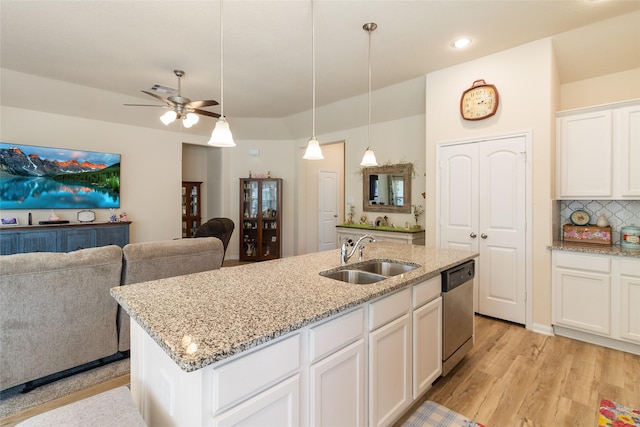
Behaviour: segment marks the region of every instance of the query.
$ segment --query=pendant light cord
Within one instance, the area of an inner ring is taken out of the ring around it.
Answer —
[[[221,117],[224,121],[224,97],[223,82],[224,68],[223,64],[224,52],[223,33],[224,35],[223,28],[223,0],[220,0],[220,78],[221,86],[220,90],[221,96],[221,103],[220,101],[221,109]]]
[[[371,91],[371,32],[376,28],[370,28],[366,31],[368,31],[368,149],[372,148],[371,147],[371,100],[372,96]]]
[[[316,140],[315,131],[315,120],[316,98],[316,82],[315,59],[315,29],[314,8],[314,4],[313,0],[311,0],[312,27],[312,138]]]

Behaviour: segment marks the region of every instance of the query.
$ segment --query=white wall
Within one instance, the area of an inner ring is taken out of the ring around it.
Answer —
[[[181,172],[182,142],[179,134],[137,127],[2,106],[0,110],[2,125],[0,132],[0,141],[11,143],[121,153],[121,211],[126,211],[131,221],[130,238],[133,242],[160,240],[181,237]],[[29,210],[0,211],[0,215],[17,217],[22,224],[26,224]],[[66,209],[55,211],[60,218],[75,221],[77,210]],[[48,218],[49,210],[32,210],[34,223]],[[96,210],[97,221],[108,221],[108,210]]]
[[[533,225],[533,254],[527,254],[533,268],[533,323],[547,326],[551,324],[550,252],[545,247],[552,242],[551,213],[553,155],[555,144],[553,114],[557,109],[556,100],[558,91],[554,58],[550,39],[544,39],[506,51],[432,73],[427,75],[426,92],[426,152],[428,177],[426,185],[428,196],[435,195],[436,145],[443,142],[503,134],[532,129],[533,139],[532,159],[533,171]],[[479,78],[497,86],[500,98],[500,104],[496,116],[480,121],[466,121],[460,118],[459,105],[461,93]],[[434,197],[427,197],[427,244],[435,244],[436,219],[436,209]]]
[[[615,102],[629,99],[640,98],[640,68],[625,71],[590,79],[575,82],[562,85],[561,90],[561,100],[560,109],[565,110]]]

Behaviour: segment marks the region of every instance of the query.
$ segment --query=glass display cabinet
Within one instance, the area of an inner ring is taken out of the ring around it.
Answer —
[[[240,178],[240,246],[239,261],[262,261],[281,257],[281,234],[282,179],[276,178]]]
[[[201,182],[182,181],[182,237],[185,238],[194,236],[197,229],[201,224]]]

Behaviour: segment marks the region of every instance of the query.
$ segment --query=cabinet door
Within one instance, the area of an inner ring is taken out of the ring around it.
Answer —
[[[15,232],[7,233],[9,232],[3,232],[0,236],[0,255],[7,255],[14,254],[18,253],[19,241],[19,234]]]
[[[83,228],[79,229],[70,229],[62,232],[64,247],[61,249],[66,252],[70,252],[87,248],[92,248],[96,246],[95,229],[91,228]]]
[[[364,338],[312,365],[310,369],[310,406],[311,426],[363,426],[365,422],[365,349]]]
[[[442,372],[442,297],[438,298],[424,305],[413,312],[413,399],[417,398],[425,391],[430,388],[432,383],[439,377]]]
[[[96,230],[96,246],[116,245],[122,247],[129,243],[129,230],[128,225],[117,225],[119,226],[97,227]]]
[[[408,313],[394,321],[376,330],[370,334],[369,354],[369,426],[383,426],[390,425],[406,408],[412,402],[411,391],[411,318]]]
[[[613,169],[612,165],[613,155],[612,112],[607,110],[560,117],[557,121],[557,126],[559,150],[559,169],[558,173],[559,181],[558,198],[591,198],[596,197],[611,198],[613,189]]]
[[[616,129],[615,139],[620,147],[620,153],[618,157],[620,161],[618,189],[621,197],[630,197],[638,199],[640,195],[640,105],[620,109],[615,111]]]
[[[270,388],[251,399],[234,407],[213,419],[213,427],[248,426],[265,426],[282,427],[302,425],[300,417],[300,379],[298,374]]]
[[[622,339],[629,340],[640,344],[640,310],[637,309],[640,307],[640,261],[630,260],[620,260],[620,335]]]
[[[56,252],[60,251],[60,248],[58,240],[58,232],[54,230],[47,230],[43,231],[31,231],[20,234],[19,253],[38,252]]]
[[[611,334],[611,279],[609,273],[555,267],[553,284],[554,290],[553,308],[554,324],[607,336]],[[584,256],[585,269],[589,266],[590,258]]]

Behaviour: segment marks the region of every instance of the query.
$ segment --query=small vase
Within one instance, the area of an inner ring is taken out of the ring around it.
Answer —
[[[604,215],[605,214],[600,214],[596,223],[597,226],[600,227],[605,227],[609,225],[609,221],[608,220]]]

